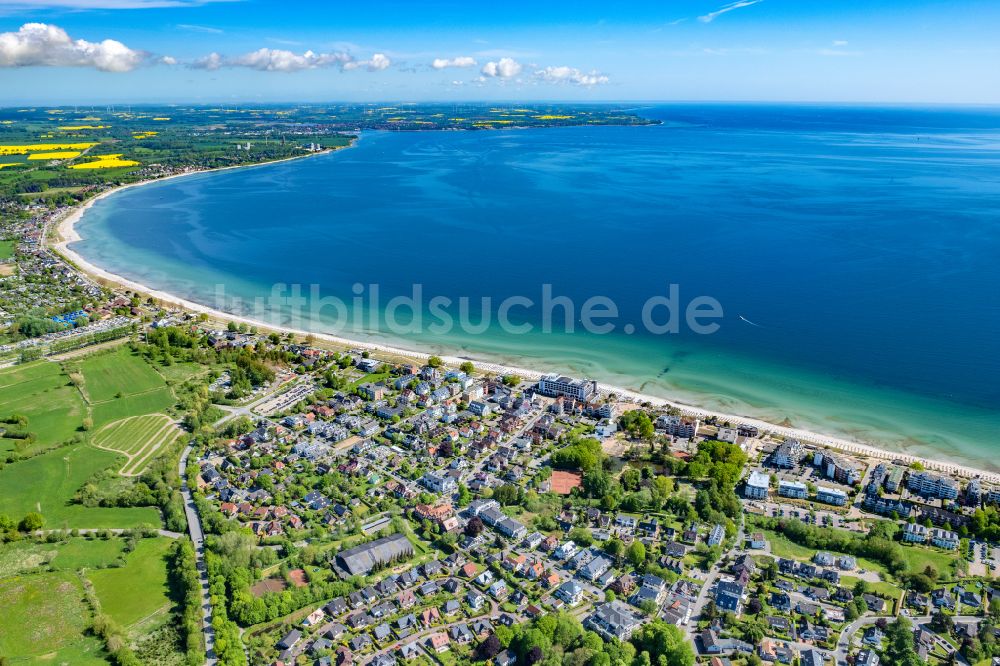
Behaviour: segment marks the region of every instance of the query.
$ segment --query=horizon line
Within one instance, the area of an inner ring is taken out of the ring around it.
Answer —
[[[637,99],[581,100],[542,100],[520,99],[493,100],[487,99],[406,101],[402,100],[382,99],[361,101],[338,100],[310,101],[277,100],[271,101],[195,100],[177,101],[109,101],[71,102],[58,104],[30,102],[0,105],[0,111],[28,106],[39,108],[63,108],[81,106],[100,106],[119,105],[156,107],[161,106],[277,106],[296,105],[300,106],[349,105],[379,105],[389,104],[410,106],[431,105],[501,105],[552,104],[578,106],[600,106],[630,104],[661,105],[756,105],[858,107],[957,107],[1000,108],[1000,102],[870,101],[794,100],[751,100],[694,99],[672,100]]]

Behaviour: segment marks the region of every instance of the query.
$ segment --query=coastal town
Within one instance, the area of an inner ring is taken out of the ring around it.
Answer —
[[[108,656],[116,663],[360,665],[489,663],[498,666],[567,663],[623,666],[766,663],[854,666],[936,663],[985,664],[999,658],[1000,479],[994,474],[679,405],[577,378],[278,330],[175,304],[84,271],[51,247],[74,204],[60,200],[8,202],[1,282],[7,336],[0,348],[4,456],[0,480],[0,592],[25,627],[38,611],[24,581],[76,590],[79,641],[65,648]],[[158,587],[172,590],[157,606],[130,614],[118,606],[137,589],[153,598]],[[159,583],[144,581],[141,554],[161,548]],[[73,659],[39,641],[22,654]],[[38,474],[59,491],[43,498],[28,485]],[[187,173],[188,166],[157,169],[155,177]],[[91,467],[63,462],[73,456],[100,460]],[[94,554],[111,546],[122,547],[112,558]],[[106,183],[86,192],[92,197],[118,184]],[[55,417],[46,405],[61,400]]]

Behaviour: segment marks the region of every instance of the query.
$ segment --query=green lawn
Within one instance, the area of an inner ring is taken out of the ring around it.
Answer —
[[[902,546],[903,554],[906,561],[908,570],[912,572],[922,572],[929,564],[942,574],[954,574],[954,564],[959,557],[954,551],[948,552],[930,548],[926,546]]]
[[[815,555],[816,551],[812,549],[801,546],[791,541],[783,535],[773,531],[754,528],[754,532],[761,531],[770,544],[772,554],[776,557],[790,559],[806,560],[810,559]]]
[[[16,240],[0,240],[0,260],[6,260],[13,256],[14,251],[16,244]]]
[[[72,437],[81,425],[85,414],[85,406],[78,390],[69,384],[69,378],[57,364],[46,361],[38,361],[33,363],[0,370],[0,416],[7,417],[16,414],[26,416],[28,420],[27,430],[36,436],[36,442],[19,451],[26,454],[51,447]],[[19,439],[0,439],[0,452],[17,450],[21,443]]]
[[[129,627],[158,612],[169,608],[172,603],[168,596],[166,555],[172,541],[166,538],[140,539],[134,551],[128,555],[125,567],[89,571],[87,575],[94,586],[102,611],[124,627]]]
[[[872,592],[881,596],[896,599],[900,597],[902,591],[900,587],[888,582],[882,581],[874,583],[867,582],[868,587]],[[860,578],[848,575],[841,576],[841,586],[851,589],[856,585]]]
[[[140,356],[134,353],[125,345],[112,352],[97,355],[84,359],[81,366],[89,399],[95,404],[115,399],[119,393],[126,396],[142,393],[165,386],[163,378]]]
[[[96,639],[84,637],[84,633],[89,623],[90,613],[85,603],[82,583],[71,571],[16,577],[0,581],[0,604],[3,620],[0,624],[0,655],[10,658],[31,657],[49,663],[107,663],[97,660],[102,650]],[[50,661],[47,657],[52,654],[58,654],[60,659]]]
[[[0,470],[0,511],[16,519],[31,511],[40,511],[45,519],[45,527],[51,529],[70,527],[90,528],[152,526],[160,526],[158,510],[150,507],[134,508],[86,507],[70,503],[75,492],[98,471],[111,467],[119,468],[123,459],[120,455],[84,445],[57,449],[22,461],[9,464]]]

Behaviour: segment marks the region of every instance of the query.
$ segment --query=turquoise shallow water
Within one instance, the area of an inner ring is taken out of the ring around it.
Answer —
[[[568,371],[675,399],[870,441],[911,453],[998,468],[996,433],[1000,424],[1000,298],[1000,112],[995,110],[846,108],[676,105],[643,109],[665,123],[648,127],[597,127],[491,132],[370,133],[352,150],[294,162],[187,177],[124,191],[96,203],[76,227],[84,239],[73,247],[91,262],[150,286],[217,307],[217,285],[244,302],[225,301],[227,309],[244,313],[277,283],[304,285],[306,308],[319,302],[307,288],[318,284],[317,298],[341,298],[350,314],[376,314],[376,321],[340,328],[333,306],[294,318],[287,303],[265,307],[275,322],[537,367]],[[713,297],[724,311],[716,334],[651,334],[642,327],[640,312],[649,298],[665,294],[677,284],[682,307],[698,296]],[[492,323],[482,332],[436,331],[428,300],[435,296],[472,298],[472,323],[480,322],[479,298],[491,296]],[[384,312],[390,297],[410,294],[418,282],[425,297],[420,330],[387,331]],[[574,333],[541,331],[542,284],[573,302]],[[618,308],[614,333],[598,335],[580,331],[580,309],[588,297],[608,296]],[[505,333],[495,322],[499,302],[510,296],[530,297],[537,307],[511,309],[513,322],[533,325],[530,334]],[[381,297],[375,306],[354,302],[356,284],[368,299],[376,282]]]

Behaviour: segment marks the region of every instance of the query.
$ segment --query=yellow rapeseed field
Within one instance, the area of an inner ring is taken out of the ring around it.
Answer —
[[[168,121],[172,118],[168,117],[155,117],[151,120],[158,121]]]
[[[536,119],[541,120],[566,120],[574,117],[571,115],[555,115],[547,114],[545,115],[541,115],[535,116]]]
[[[95,142],[82,142],[80,143],[40,143],[21,145],[0,145],[0,155],[17,155],[38,152],[68,150],[83,151],[98,144]]]
[[[105,129],[109,127],[108,125],[73,125],[71,126],[59,126],[58,129],[62,131],[71,131],[90,130]]]
[[[55,151],[51,152],[37,152],[29,154],[28,160],[66,159],[74,158],[80,155],[81,151]]]
[[[95,155],[93,161],[77,164],[69,165],[69,168],[76,169],[98,169],[122,167],[135,166],[139,166],[139,162],[132,160],[121,159],[121,154],[108,154],[106,155]]]

